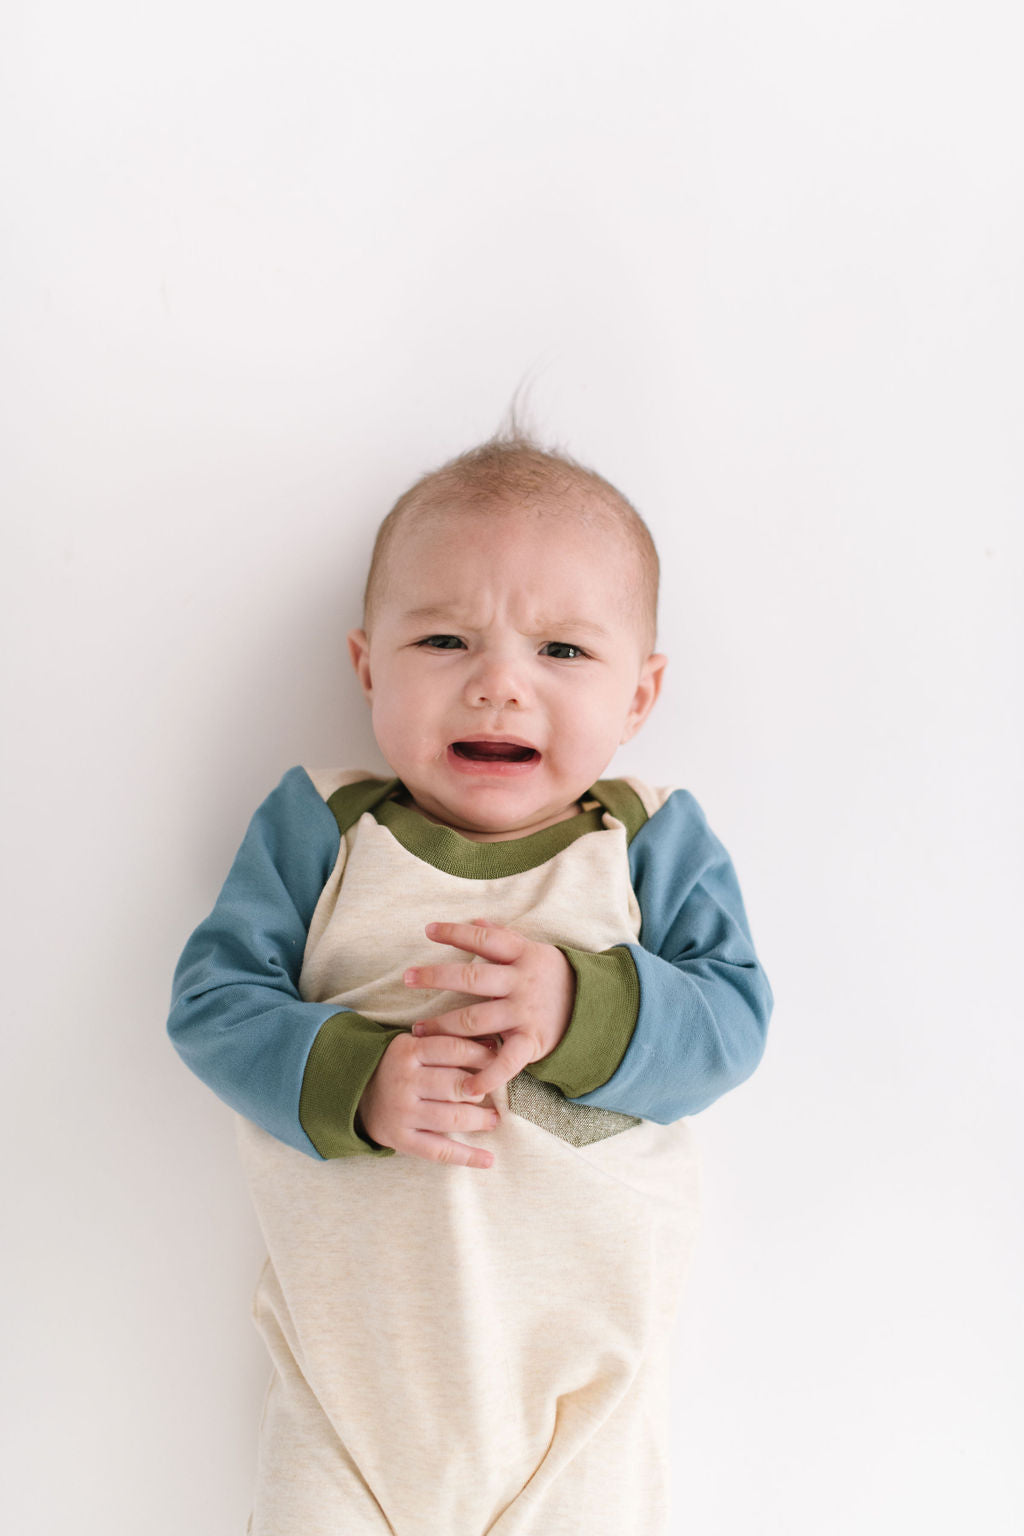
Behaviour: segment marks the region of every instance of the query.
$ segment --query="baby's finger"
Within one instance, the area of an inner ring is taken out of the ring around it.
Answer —
[[[422,1068],[417,1081],[416,1092],[419,1100],[454,1103],[479,1101],[482,1096],[476,1086],[477,1071],[454,1067]],[[491,1062],[493,1053],[484,1050],[487,1061],[481,1065]]]
[[[506,966],[467,962],[423,966],[407,969],[402,978],[408,988],[427,990],[442,990],[486,997],[503,997],[510,991],[515,978]]]
[[[479,1038],[488,1035],[501,1034],[503,1025],[508,1026],[508,1007],[502,1000],[492,1000],[468,1005],[427,1019],[417,1021],[412,1027],[412,1034],[419,1038],[438,1034]]]
[[[456,923],[440,922],[427,924],[425,932],[434,941],[477,955],[486,960],[506,964],[519,959],[523,952],[526,941],[511,929],[477,920],[473,923]]]
[[[464,1097],[493,1093],[501,1089],[527,1065],[534,1059],[534,1048],[532,1040],[525,1033],[516,1032],[508,1036],[501,1048],[488,1065],[472,1076],[463,1092]]]
[[[424,1030],[419,1031],[422,1038],[422,1047],[417,1053],[419,1061],[426,1070],[450,1068],[461,1068],[469,1072],[476,1071],[490,1063],[494,1054],[487,1045],[474,1038]]]
[[[472,1103],[456,1103],[428,1100],[420,1103],[415,1110],[415,1128],[449,1135],[458,1132],[469,1133],[494,1130],[499,1122],[499,1114],[493,1107]]]
[[[425,1159],[456,1166],[484,1169],[491,1167],[494,1159],[493,1153],[481,1147],[466,1145],[434,1132],[416,1130],[408,1133],[400,1150]]]

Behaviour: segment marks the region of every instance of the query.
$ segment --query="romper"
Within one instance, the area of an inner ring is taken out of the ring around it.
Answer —
[[[257,814],[218,904],[181,957],[170,1029],[181,1053],[237,1110],[240,1151],[268,1251],[253,1310],[273,1367],[261,1428],[252,1536],[658,1536],[666,1522],[671,1328],[696,1233],[699,1161],[686,1117],[754,1068],[761,1047],[771,996],[753,951],[732,866],[689,795],[622,780],[598,783],[577,816],[525,838],[481,844],[428,820],[402,801],[402,785],[363,774],[293,770]],[[575,1012],[561,1045],[492,1098],[501,1118],[495,1130],[457,1137],[494,1149],[490,1170],[464,1169],[391,1154],[361,1136],[354,1117],[361,1093],[392,1037],[424,1014],[459,1006],[460,995],[412,993],[401,981],[405,969],[454,955],[425,937],[425,923],[482,918],[563,948],[577,976]]]

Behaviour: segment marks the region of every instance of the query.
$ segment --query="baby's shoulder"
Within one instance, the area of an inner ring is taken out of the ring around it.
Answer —
[[[687,793],[674,786],[665,786],[653,787],[638,779],[628,776],[616,781],[628,786],[640,801],[648,819],[654,816],[668,801],[674,795]]]
[[[594,798],[617,820],[622,822],[631,838],[675,796],[687,794],[671,786],[653,787],[630,775],[618,778],[599,781],[593,788]]]
[[[319,794],[325,801],[329,801],[339,791],[354,785],[375,782],[383,784],[387,781],[369,770],[359,769],[317,768],[305,766],[303,770]]]

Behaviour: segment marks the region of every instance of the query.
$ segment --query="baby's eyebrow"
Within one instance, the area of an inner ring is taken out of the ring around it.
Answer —
[[[591,619],[568,616],[541,620],[535,631],[537,635],[559,636],[564,635],[579,635],[584,634],[600,638],[608,638],[610,633],[607,628]]]
[[[405,618],[410,621],[419,622],[453,621],[455,617],[455,611],[451,608],[432,605],[406,611]]]
[[[599,638],[608,638],[611,631],[591,618],[561,616],[556,618],[545,618],[531,621],[531,633],[534,637],[573,634],[585,634]],[[405,612],[405,619],[412,623],[446,623],[461,627],[474,628],[473,624],[453,607],[438,605],[428,605]]]

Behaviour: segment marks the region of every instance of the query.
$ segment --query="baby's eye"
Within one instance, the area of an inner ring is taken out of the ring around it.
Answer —
[[[451,635],[432,635],[418,642],[418,645],[424,648],[430,648],[442,650],[453,650],[463,646],[463,642],[459,637]]]
[[[576,659],[586,654],[580,647],[568,643],[558,642],[550,642],[541,647],[541,653],[559,659]]]

